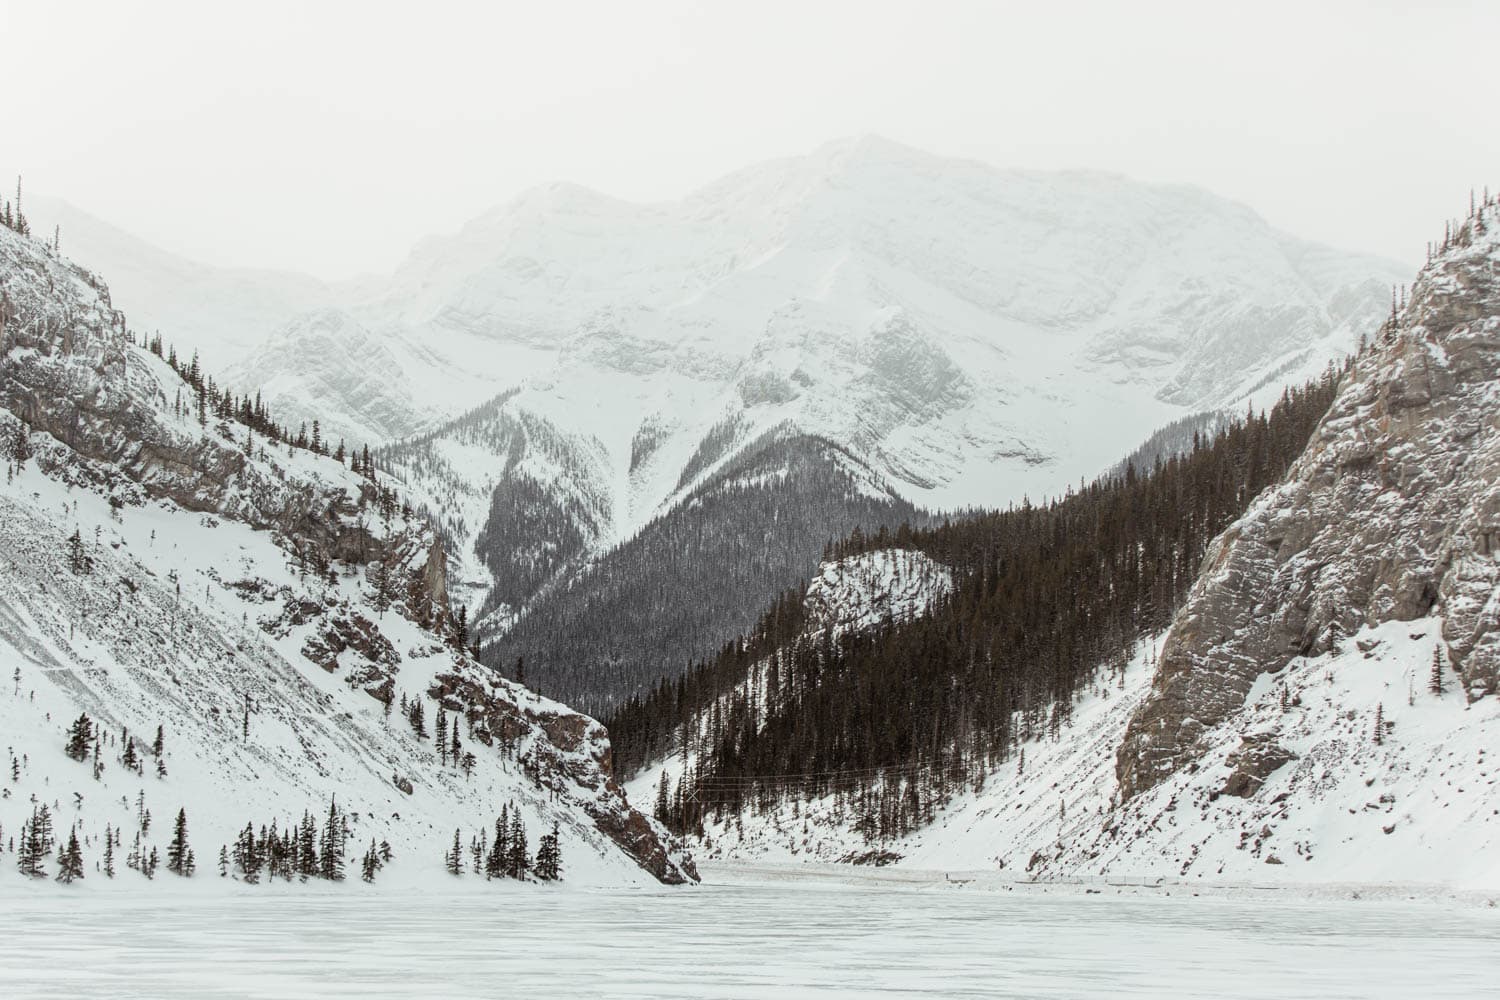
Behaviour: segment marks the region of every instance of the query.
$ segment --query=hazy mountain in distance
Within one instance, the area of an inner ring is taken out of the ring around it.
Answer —
[[[1248,208],[1192,187],[1147,184],[1104,173],[1004,170],[865,137],[745,168],[678,201],[636,205],[565,183],[538,188],[477,218],[455,234],[424,240],[387,280],[338,289],[337,300],[288,319],[228,373],[230,384],[260,388],[279,414],[321,423],[325,439],[375,444],[420,433],[384,455],[407,495],[445,523],[466,603],[493,613],[485,628],[506,629],[544,587],[552,594],[549,622],[582,621],[595,592],[583,572],[652,525],[700,540],[741,534],[724,523],[683,526],[681,516],[708,517],[704,489],[743,526],[755,491],[776,490],[788,475],[815,476],[837,495],[823,504],[820,525],[871,527],[868,497],[897,520],[903,503],[933,510],[992,505],[1059,492],[1115,462],[1156,428],[1191,413],[1241,406],[1318,371],[1384,317],[1403,265],[1310,244],[1275,230]],[[767,546],[785,555],[748,591],[742,617],[817,564],[808,524],[772,523]],[[657,649],[656,658],[679,665],[750,622],[695,623],[691,645]],[[728,553],[715,541],[694,551],[707,565]],[[595,579],[641,578],[638,568],[613,567]],[[597,658],[633,676],[639,670],[600,648]],[[209,321],[171,336],[186,345]]]
[[[198,349],[209,371],[222,372],[265,344],[270,334],[299,315],[333,301],[334,291],[318,279],[289,271],[215,267],[193,261],[161,249],[58,198],[28,195],[25,204],[36,234],[49,240],[57,226],[64,256],[108,275],[116,305],[128,314],[133,328],[146,333],[157,331],[189,352]]]

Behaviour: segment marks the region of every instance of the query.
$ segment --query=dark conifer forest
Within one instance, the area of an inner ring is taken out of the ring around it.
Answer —
[[[1164,630],[1195,580],[1208,543],[1243,512],[1260,492],[1283,478],[1333,399],[1340,374],[1331,367],[1321,380],[1287,392],[1269,413],[1249,414],[1209,435],[1195,434],[1185,450],[1159,449],[1150,469],[1128,465],[1050,503],[964,517],[933,527],[854,535],[829,549],[831,558],[896,546],[919,550],[953,570],[954,589],[915,619],[838,637],[807,633],[799,590],[789,590],[769,607],[753,630],[680,678],[662,681],[647,697],[629,699],[608,720],[618,772],[628,776],[650,762],[691,748],[694,764],[678,787],[658,789],[656,812],[676,831],[694,831],[709,816],[768,806],[787,797],[844,794],[871,835],[896,836],[930,819],[933,806],[1008,758],[1021,740],[1065,726],[1077,694],[1121,671],[1144,637]]]
[[[640,533],[540,594],[510,631],[483,647],[484,661],[582,710],[601,714],[631,695],[648,691],[662,679],[673,679],[754,623],[756,612],[783,589],[797,585],[812,571],[829,539],[846,535],[857,527],[910,522],[923,517],[909,502],[869,487],[860,462],[833,441],[777,430],[756,441],[712,475],[669,512],[653,520]]]

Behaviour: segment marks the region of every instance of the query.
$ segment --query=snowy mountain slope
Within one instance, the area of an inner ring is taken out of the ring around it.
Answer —
[[[526,602],[520,614],[501,623],[504,631],[486,632],[485,661],[509,669],[523,659],[527,675],[547,692],[598,713],[714,655],[728,641],[753,626],[759,610],[789,590],[802,587],[828,542],[863,528],[923,521],[923,514],[897,496],[877,476],[845,450],[824,439],[806,437],[789,428],[775,428],[723,460],[716,455],[698,457],[714,470],[673,509],[653,520],[629,540],[573,567],[565,567]],[[479,541],[484,553],[492,542],[493,515]],[[492,513],[503,510],[498,489]],[[483,620],[488,626],[502,609]]]
[[[639,880],[646,873],[594,823],[590,809],[617,809],[599,778],[598,745],[551,746],[550,719],[570,719],[598,728],[565,708],[505,684],[496,695],[533,719],[507,752],[486,747],[465,720],[465,743],[479,752],[472,774],[438,764],[432,740],[418,740],[405,719],[368,693],[389,684],[394,699],[424,699],[436,676],[458,672],[452,651],[396,612],[372,613],[359,575],[330,586],[301,579],[264,533],[157,504],[125,508],[117,522],[103,496],[44,477],[33,465],[0,494],[5,552],[0,637],[7,669],[0,713],[7,753],[0,826],[15,834],[39,801],[51,806],[58,831],[78,825],[93,878],[106,824],[130,834],[138,827],[137,800],[142,793],[156,820],[145,842],[165,852],[175,811],[185,808],[201,874],[214,877],[218,845],[231,844],[246,822],[294,824],[306,809],[321,815],[334,798],[353,823],[349,878],[369,840],[389,842],[395,854],[388,876],[417,884],[441,876],[442,852],[458,826],[469,836],[492,825],[502,803],[520,809],[533,840],[559,824],[568,878],[601,885]],[[84,711],[104,733],[103,775],[63,755],[66,727]],[[68,536],[75,526],[88,535],[89,572],[75,575],[68,566]],[[353,646],[315,664],[343,622],[367,642],[373,657]],[[158,725],[166,727],[165,777],[158,778],[145,747]],[[121,765],[125,729],[138,741],[147,772],[138,775]],[[536,780],[528,773],[531,760],[545,761]]]
[[[48,237],[59,227],[63,255],[108,275],[115,304],[130,316],[135,330],[159,334],[188,352],[199,350],[207,367],[218,372],[240,362],[266,342],[268,335],[299,315],[334,302],[335,290],[313,278],[292,272],[212,267],[171,254],[59,199],[27,195],[26,204],[36,235]]]
[[[599,435],[621,466],[634,431],[650,421],[693,440],[731,414],[750,421],[750,436],[784,420],[852,447],[915,501],[945,507],[1051,491],[1100,469],[1169,415],[1233,402],[1275,372],[1349,349],[1356,329],[1381,316],[1389,286],[1404,274],[1395,265],[1306,245],[1274,232],[1248,210],[1198,191],[1150,186],[1101,175],[1028,173],[942,159],[869,137],[741,171],[675,204],[631,205],[564,184],[538,190],[418,248],[381,293],[347,307],[360,324],[393,342],[443,350],[454,357],[450,405],[464,407],[529,376],[538,386],[509,404],[562,422],[565,432],[596,432],[599,379],[607,378],[604,419],[619,440]],[[488,394],[467,397],[468,376],[504,345],[527,345],[552,357],[493,369]],[[619,501],[625,515],[615,537],[644,522],[668,496],[658,489]],[[330,360],[307,352],[281,359],[287,371],[318,379]],[[330,409],[326,391],[306,395]]]
[[[947,595],[952,589],[952,572],[920,551],[891,547],[822,562],[802,597],[804,617],[801,632],[786,645],[815,644],[847,634],[870,631],[890,622],[902,622],[923,613],[931,603]],[[701,746],[708,738],[715,710],[703,709],[685,726],[678,726],[671,736],[672,748],[628,777],[626,787],[633,800],[644,804],[655,800],[664,779],[671,788],[679,787],[685,770],[697,768]],[[772,674],[768,656],[750,663],[742,681],[717,698],[720,712],[725,712],[739,698],[759,707],[757,717],[763,719]]]
[[[1411,296],[1354,362],[1285,479],[1264,492],[1208,548],[1201,573],[1171,627],[1119,671],[1102,664],[1048,735],[1026,726],[1010,760],[950,794],[910,833],[883,834],[878,805],[901,796],[871,796],[863,773],[838,795],[748,797],[742,777],[703,781],[704,849],[726,858],[806,858],[1009,871],[1026,878],[1417,882],[1499,887],[1500,776],[1490,755],[1500,728],[1492,650],[1496,628],[1494,412],[1496,400],[1500,206],[1486,202],[1459,224],[1418,277]],[[876,779],[877,791],[903,791],[914,776],[893,767]],[[742,812],[718,807],[715,794],[754,806]],[[684,773],[670,761],[641,782]]]
[[[1468,705],[1450,673],[1444,695],[1427,689],[1441,619],[1381,625],[1353,636],[1338,652],[1295,659],[1280,675],[1263,675],[1244,706],[1206,733],[1196,765],[1121,806],[1114,757],[1132,716],[1149,694],[1158,640],[1147,644],[1121,675],[1102,678],[1058,735],[1027,740],[1015,760],[986,776],[982,786],[940,808],[932,823],[901,839],[869,838],[855,829],[856,803],[831,796],[711,824],[698,850],[706,858],[790,861],[859,859],[921,869],[1001,871],[1022,879],[1168,880],[1254,882],[1424,882],[1492,889],[1500,885],[1494,850],[1500,831],[1500,764],[1490,759],[1500,723],[1494,698]],[[629,782],[634,797],[647,801],[661,772],[660,767]],[[1273,769],[1260,750],[1274,741],[1291,755]],[[1388,726],[1380,743],[1374,741],[1377,712]]]
[[[1120,780],[1128,798],[1197,759],[1199,735],[1237,708],[1263,672],[1276,670],[1293,656],[1325,650],[1362,627],[1435,615],[1444,619],[1444,658],[1459,668],[1472,698],[1493,693],[1497,687],[1496,567],[1492,548],[1500,499],[1500,439],[1493,419],[1500,387],[1500,284],[1495,277],[1500,255],[1500,209],[1486,204],[1419,274],[1408,303],[1364,353],[1285,484],[1259,498],[1251,510],[1216,541],[1205,562],[1204,571],[1163,650],[1161,674],[1119,753]]]
[[[10,466],[0,500],[6,569],[0,584],[0,639],[14,680],[1,714],[11,753],[0,800],[0,823],[13,832],[44,802],[53,808],[58,831],[77,820],[92,864],[105,825],[132,830],[135,797],[144,789],[160,824],[152,842],[161,847],[169,815],[186,808],[203,868],[246,822],[295,822],[301,810],[324,811],[333,795],[358,831],[396,847],[395,869],[414,881],[439,873],[452,827],[463,825],[465,839],[490,826],[506,802],[525,820],[533,842],[554,823],[581,879],[612,882],[648,874],[667,882],[691,877],[691,863],[666,848],[658,829],[628,805],[610,776],[608,739],[598,723],[495,677],[475,663],[455,634],[447,602],[444,554],[426,524],[402,512],[378,483],[327,457],[268,441],[229,421],[200,420],[175,400],[194,391],[158,357],[136,346],[99,279],[5,229],[0,231],[0,430]],[[469,769],[443,762],[391,706],[422,703],[434,724],[445,710],[475,756]],[[143,741],[158,724],[170,735],[165,775],[159,783],[124,769],[123,727]],[[62,754],[63,730],[82,711],[100,725],[99,772]]]

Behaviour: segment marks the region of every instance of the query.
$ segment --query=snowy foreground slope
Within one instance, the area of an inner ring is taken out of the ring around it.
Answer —
[[[599,884],[691,878],[691,862],[668,847],[658,827],[629,806],[610,775],[608,738],[597,722],[488,674],[455,638],[447,608],[443,552],[426,524],[403,513],[379,484],[328,457],[268,441],[232,420],[200,419],[175,401],[194,393],[163,360],[135,345],[98,278],[53,257],[38,244],[0,228],[0,431],[8,466],[0,497],[0,734],[0,825],[5,853],[0,879],[19,878],[12,838],[45,805],[57,843],[41,867],[55,875],[59,850],[76,830],[84,856],[86,885],[101,883],[106,827],[123,835],[113,857],[120,878],[140,879],[125,867],[137,833],[165,859],[175,816],[184,809],[200,879],[219,877],[218,856],[246,825],[296,826],[308,811],[322,823],[334,801],[348,825],[345,870],[354,881],[369,842],[388,842],[394,856],[376,878],[416,884],[444,878],[444,855],[459,828],[468,872],[470,839],[493,830],[502,809],[523,822],[531,849],[557,827],[565,880]],[[442,762],[435,738],[419,738],[399,707],[420,703],[429,734],[442,717],[474,759]],[[64,754],[69,728],[84,713],[96,728],[79,761]],[[160,758],[151,749],[159,726],[164,739]]]
[[[1101,678],[1056,738],[1043,736],[1022,744],[1019,757],[986,777],[980,790],[960,795],[938,812],[934,823],[901,840],[870,840],[854,830],[854,806],[831,797],[711,824],[695,852],[706,861],[877,861],[915,869],[1000,872],[1021,879],[1175,879],[1242,882],[1439,882],[1478,888],[1500,888],[1500,756],[1500,705],[1491,697],[1470,705],[1450,679],[1445,694],[1430,693],[1431,657],[1442,622],[1427,619],[1383,625],[1353,637],[1340,652],[1296,660],[1275,677],[1263,676],[1245,707],[1207,733],[1196,766],[1121,807],[1114,760],[1129,721],[1151,689],[1153,641],[1119,676]],[[680,775],[680,760],[646,770],[628,784],[633,798],[648,801],[663,772]],[[1261,767],[1254,751],[1273,740],[1293,755],[1275,770]],[[1375,743],[1376,712],[1388,728]]]

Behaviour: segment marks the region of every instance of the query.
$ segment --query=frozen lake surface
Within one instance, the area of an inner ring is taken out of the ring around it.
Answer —
[[[41,885],[0,902],[0,997],[221,998],[705,997],[898,996],[984,997],[1465,998],[1500,994],[1500,912],[1480,907],[1383,901],[1312,901],[1271,894],[1239,898],[1027,892],[806,882],[741,883],[676,890],[554,890],[496,887],[490,892],[421,893],[360,887],[319,894],[291,887],[235,892],[82,892]]]

